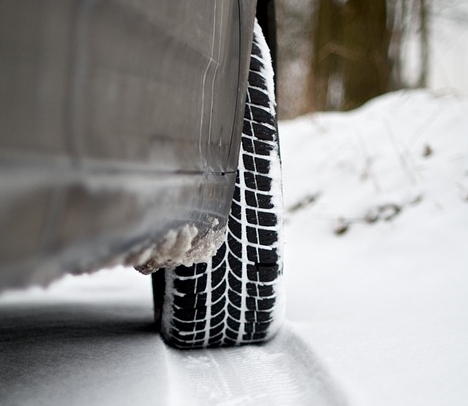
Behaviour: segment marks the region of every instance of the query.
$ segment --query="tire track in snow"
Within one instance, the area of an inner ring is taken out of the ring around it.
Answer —
[[[276,338],[264,345],[190,351],[182,351],[168,348],[165,355],[170,383],[170,405],[218,405],[222,406],[247,405],[264,406],[285,405],[343,406],[349,404],[338,387],[305,342],[293,332],[287,324]]]
[[[176,350],[166,346],[152,328],[152,303],[150,286],[144,277],[135,279],[127,276],[128,270],[102,272],[91,277],[65,278],[46,291],[38,292],[34,290],[14,293],[0,297],[0,403],[7,405],[80,405],[95,406],[154,405],[173,406],[186,405],[227,406],[242,405],[269,406],[282,405],[345,406],[349,404],[339,387],[331,378],[308,344],[294,332],[294,326],[287,323],[275,338],[264,345],[189,351]]]

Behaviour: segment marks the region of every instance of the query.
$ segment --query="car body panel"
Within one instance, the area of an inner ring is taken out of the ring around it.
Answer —
[[[212,228],[221,229],[227,221],[237,164],[256,1],[201,0],[186,2],[135,0],[0,0],[0,286],[6,288],[46,282],[65,272],[81,272],[118,262],[131,263],[148,247],[162,242],[167,232],[191,224],[197,228],[200,241]]]

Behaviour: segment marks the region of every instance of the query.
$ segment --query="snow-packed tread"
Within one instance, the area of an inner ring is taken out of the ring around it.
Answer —
[[[162,335],[168,344],[181,348],[198,348],[258,343],[270,338],[277,331],[280,304],[278,286],[282,271],[281,238],[282,219],[281,214],[282,209],[279,153],[271,60],[261,29],[256,22],[254,33],[239,163],[226,240],[208,263],[197,264],[190,267],[181,266],[166,270],[166,287],[162,321]]]

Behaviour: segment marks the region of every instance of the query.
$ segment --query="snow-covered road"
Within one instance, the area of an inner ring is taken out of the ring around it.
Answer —
[[[266,345],[214,350],[180,351],[168,348],[153,330],[150,280],[129,269],[120,269],[89,276],[67,278],[54,284],[47,293],[37,289],[4,295],[0,312],[0,405],[7,405],[152,405],[319,405],[330,406],[346,404],[339,390],[305,342],[294,332],[294,328],[287,324],[277,338]]]

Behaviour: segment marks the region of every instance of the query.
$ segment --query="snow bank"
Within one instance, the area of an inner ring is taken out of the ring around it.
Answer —
[[[468,253],[466,249],[468,236],[468,99],[422,91],[392,93],[377,99],[358,110],[344,114],[332,113],[310,115],[281,125],[285,199],[287,211],[285,271],[289,299],[287,317],[299,324],[310,344],[341,383],[354,403],[362,405],[462,405],[468,398],[468,322]]]

